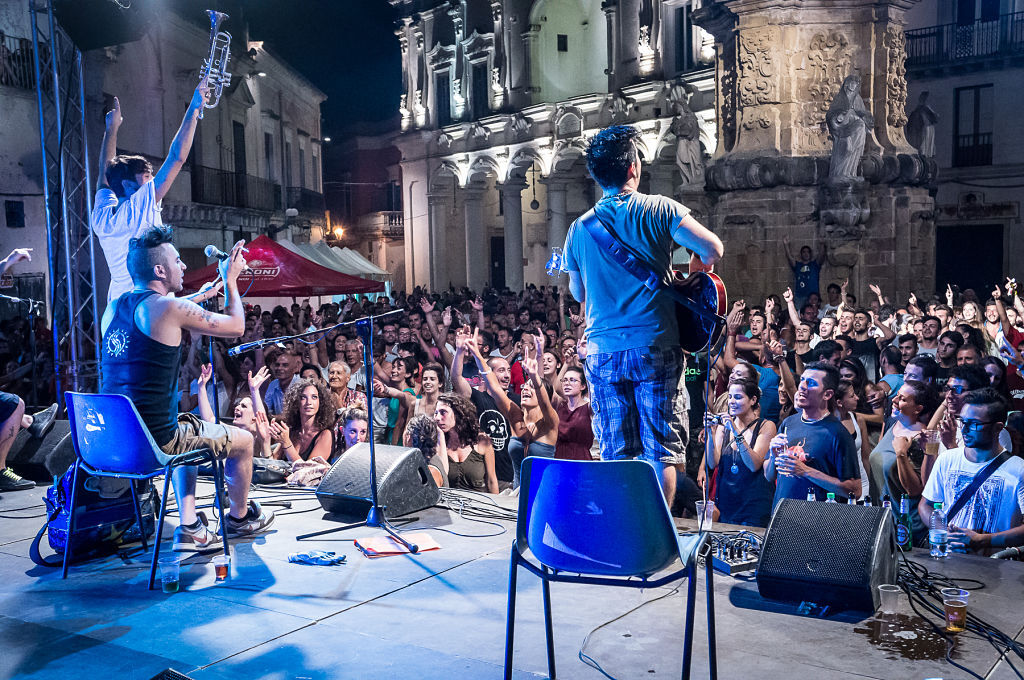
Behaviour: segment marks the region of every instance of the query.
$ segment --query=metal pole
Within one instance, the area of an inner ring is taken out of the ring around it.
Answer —
[[[92,296],[93,353],[97,368],[97,391],[102,383],[100,373],[100,321],[98,299],[99,293],[96,288],[95,261],[95,240],[93,236],[92,214],[93,210],[93,180],[90,168],[91,156],[89,150],[85,95],[84,76],[81,51],[76,49],[77,57],[77,70],[79,82],[79,99],[81,115],[83,154],[83,166],[85,174],[85,187],[83,192],[85,197],[88,227],[87,232],[89,259],[89,277]]]

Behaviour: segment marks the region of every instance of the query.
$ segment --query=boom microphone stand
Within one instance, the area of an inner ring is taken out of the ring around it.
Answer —
[[[403,310],[395,310],[375,316],[371,315],[354,321],[337,324],[333,328],[354,324],[363,344],[363,355],[364,371],[366,375],[365,387],[368,410],[368,441],[370,452],[370,476],[371,506],[365,521],[349,524],[343,526],[297,536],[297,541],[364,526],[383,529],[395,540],[403,545],[412,553],[418,553],[418,546],[404,539],[386,518],[384,512],[385,508],[379,504],[375,457],[375,443],[372,412],[373,404],[372,370],[373,362],[372,346],[374,331],[374,320],[401,313]],[[300,338],[317,333],[326,333],[328,329],[304,333],[290,337],[283,337],[249,343],[229,350],[229,355],[267,344]]]

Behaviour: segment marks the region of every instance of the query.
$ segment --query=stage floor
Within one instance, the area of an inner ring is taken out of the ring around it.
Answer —
[[[216,586],[209,557],[195,556],[182,563],[182,593],[147,592],[147,556],[117,557],[75,566],[65,582],[58,570],[36,567],[27,556],[29,544],[41,523],[40,489],[0,497],[0,678],[99,678],[145,680],[169,667],[198,679],[440,678],[501,678],[509,552],[515,524],[484,525],[436,508],[422,513],[416,527],[439,527],[475,538],[426,529],[443,548],[419,555],[366,559],[349,541],[379,533],[364,528],[297,543],[295,536],[330,526],[313,497],[295,497],[291,512],[280,508],[273,531],[255,540],[236,542],[231,581]],[[751,581],[715,575],[719,670],[721,678],[966,678],[942,659],[946,646],[923,621],[904,616],[893,630],[883,622],[845,614],[822,620],[798,615],[794,606],[765,602]],[[681,591],[649,604],[592,634],[586,650],[614,678],[679,678],[684,597]],[[588,631],[670,590],[639,591],[555,584],[552,588],[558,675],[562,678],[600,678],[600,674],[579,661],[576,655]],[[988,586],[971,595],[971,609],[1020,641],[1024,616],[1018,606],[1024,587],[1024,564],[958,556],[940,566],[919,551],[914,558],[950,576],[981,578]],[[546,678],[540,585],[530,573],[520,571],[515,665],[517,678]],[[958,661],[983,676],[1007,680],[1015,674],[985,640],[965,635],[955,653]],[[707,658],[703,579],[699,580],[693,677],[707,677]],[[317,547],[347,553],[346,565],[323,567],[288,563],[287,554]],[[505,506],[514,507],[514,499],[500,499]]]

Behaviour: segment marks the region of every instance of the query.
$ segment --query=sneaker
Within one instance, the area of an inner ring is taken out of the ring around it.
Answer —
[[[55,403],[46,409],[33,415],[33,423],[26,429],[30,436],[37,439],[42,439],[52,428],[57,415],[58,405]]]
[[[199,528],[192,529],[180,524],[174,531],[172,550],[178,552],[209,552],[221,549],[223,544],[220,535],[210,531],[206,515],[200,512],[197,516],[199,520]]]
[[[0,472],[0,491],[14,491],[30,489],[36,486],[35,482],[23,478],[17,474],[10,468],[3,468]]]
[[[268,513],[262,510],[257,501],[249,500],[247,515],[241,519],[228,516],[227,534],[232,537],[242,537],[256,535],[264,532],[270,527],[274,520],[273,512]]]

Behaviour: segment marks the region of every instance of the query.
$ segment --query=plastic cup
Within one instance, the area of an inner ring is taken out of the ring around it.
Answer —
[[[174,593],[178,592],[180,585],[180,562],[178,556],[166,556],[159,559],[158,564],[162,586],[163,593]]]
[[[224,582],[228,579],[230,568],[230,557],[220,554],[213,558],[212,562],[215,569],[215,582],[220,583]]]
[[[715,505],[714,501],[697,501],[696,504],[698,527],[698,531],[711,531],[713,526],[713,518]]]
[[[921,436],[921,440],[923,444],[926,455],[934,457],[938,455],[940,438],[938,429],[927,429],[922,431]]]
[[[902,590],[898,585],[888,584],[880,584],[878,588],[880,599],[879,611],[886,614],[896,613],[900,595]]]
[[[954,633],[958,632],[962,632],[966,630],[966,614],[969,595],[969,591],[957,588],[947,588],[940,591],[942,598],[945,611],[946,621],[946,631]]]

